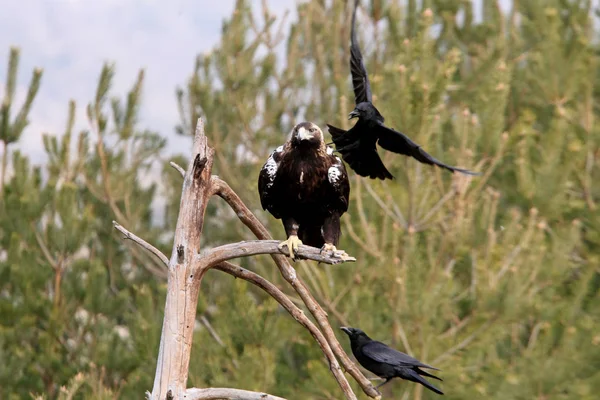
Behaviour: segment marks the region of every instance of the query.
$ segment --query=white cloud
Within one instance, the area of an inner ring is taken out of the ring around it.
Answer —
[[[179,121],[174,93],[177,85],[184,84],[192,71],[196,55],[211,49],[219,40],[222,20],[232,13],[235,1],[206,1],[182,0],[167,2],[155,0],[26,0],[3,2],[0,17],[0,79],[5,77],[9,46],[21,47],[17,104],[22,100],[34,67],[44,68],[41,87],[30,115],[31,122],[18,146],[36,162],[46,161],[41,139],[43,132],[60,133],[64,130],[69,99],[75,99],[78,107],[77,129],[87,128],[85,106],[93,97],[101,67],[105,61],[115,62],[114,93],[124,96],[134,83],[140,68],[145,68],[145,80],[139,126],[155,130],[168,137],[170,150],[185,148],[189,140],[174,135],[174,127]],[[295,9],[294,0],[271,0],[272,11],[281,16],[286,9]],[[260,9],[260,1],[254,1],[253,8]]]

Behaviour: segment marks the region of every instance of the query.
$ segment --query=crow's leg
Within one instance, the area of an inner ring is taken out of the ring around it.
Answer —
[[[375,387],[377,389],[382,386],[389,382],[392,378],[385,378],[384,382]]]

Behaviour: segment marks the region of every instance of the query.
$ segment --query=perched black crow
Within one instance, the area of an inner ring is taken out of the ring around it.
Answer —
[[[412,357],[406,354],[393,349],[381,342],[372,340],[360,329],[348,327],[342,327],[341,330],[345,332],[349,337],[353,354],[360,364],[366,369],[385,380],[377,388],[383,385],[393,378],[398,377],[407,380],[419,383],[437,394],[443,395],[444,393],[419,375],[422,375],[442,381],[443,380],[420,369],[421,368],[438,369],[423,363]]]
[[[350,56],[350,66],[356,106],[354,110],[349,114],[349,119],[358,118],[357,123],[348,131],[327,124],[337,151],[341,154],[344,161],[359,175],[365,177],[384,179],[393,179],[392,175],[385,167],[377,152],[376,143],[383,148],[392,152],[412,157],[422,163],[439,166],[452,172],[457,171],[472,175],[480,175],[474,172],[449,166],[431,156],[405,135],[384,125],[384,118],[372,103],[372,94],[366,70],[356,36],[356,11],[360,0],[356,0],[352,18]]]
[[[258,186],[262,207],[267,210],[276,218],[282,220],[288,239],[280,244],[280,248],[287,245],[291,258],[295,258],[294,251],[302,244],[320,248],[324,251],[330,251],[338,255],[346,254],[336,249],[341,233],[339,217],[348,210],[350,187],[347,172],[341,160],[333,154],[333,149],[325,145],[321,128],[310,122],[302,122],[295,126],[285,144],[277,148],[270,156],[260,172]]]

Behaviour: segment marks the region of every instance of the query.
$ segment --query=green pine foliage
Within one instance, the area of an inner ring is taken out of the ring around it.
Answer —
[[[462,0],[405,1],[364,1],[358,15],[359,36],[376,103],[389,126],[399,129],[444,162],[483,172],[479,178],[454,175],[381,150],[381,155],[396,180],[383,182],[360,178],[351,172],[351,206],[342,219],[343,235],[339,246],[359,260],[354,264],[328,266],[302,261],[295,266],[329,315],[333,327],[351,325],[442,370],[440,385],[449,399],[594,399],[600,388],[600,270],[600,132],[596,124],[600,86],[597,18],[590,1],[521,1],[506,15],[496,1],[483,1],[482,16],[471,2]],[[143,70],[122,98],[111,89],[115,66],[102,66],[96,92],[87,106],[88,130],[74,132],[76,103],[67,105],[65,132],[42,137],[49,163],[38,166],[10,145],[18,143],[40,84],[41,70],[35,70],[23,105],[13,105],[19,51],[11,48],[0,117],[0,140],[3,144],[0,211],[0,398],[84,399],[139,398],[152,387],[165,295],[165,271],[159,262],[115,233],[111,221],[116,220],[169,255],[179,202],[181,178],[165,161],[165,139],[145,128],[137,113],[143,105]],[[233,15],[223,23],[221,42],[210,52],[199,55],[190,75],[175,93],[182,120],[175,128],[179,134],[191,136],[197,117],[205,117],[210,144],[216,149],[215,172],[225,179],[279,240],[285,236],[281,224],[261,208],[256,187],[258,172],[271,151],[283,142],[295,122],[311,120],[326,130],[325,122],[348,129],[347,116],[354,106],[348,67],[351,6],[345,1],[309,1],[298,5],[298,19],[277,20],[266,8],[253,15],[249,1],[238,0]],[[202,283],[188,386],[234,387],[273,393],[291,399],[338,399],[342,396],[313,338],[262,291],[218,271],[210,271]],[[252,238],[222,200],[213,199],[208,207],[203,247]],[[267,256],[239,260],[239,264],[268,278],[300,304]],[[384,398],[433,399],[436,395],[412,383],[394,381],[383,387]],[[189,156],[184,148],[173,160],[183,166]],[[163,211],[151,208],[159,196],[167,202]],[[348,339],[340,332],[338,338],[349,352]],[[367,397],[351,382],[360,399]]]

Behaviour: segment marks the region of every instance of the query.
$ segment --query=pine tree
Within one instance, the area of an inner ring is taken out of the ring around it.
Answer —
[[[343,217],[341,247],[359,260],[353,265],[331,267],[303,261],[295,266],[326,311],[333,326],[350,325],[440,368],[447,398],[526,399],[593,399],[600,388],[597,364],[600,358],[599,315],[600,262],[599,161],[600,133],[597,126],[599,91],[597,27],[591,1],[520,1],[504,15],[498,1],[484,1],[480,17],[473,2],[459,0],[363,1],[358,15],[359,35],[377,106],[386,117],[386,123],[404,132],[441,160],[483,172],[482,177],[468,178],[425,166],[401,156],[380,152],[396,179],[386,183],[352,176],[351,209]],[[165,293],[162,265],[115,234],[110,222],[116,219],[165,252],[170,247],[179,201],[181,179],[161,156],[165,139],[145,129],[137,117],[142,95],[143,71],[124,100],[114,97],[110,87],[115,67],[105,64],[88,109],[89,131],[73,133],[76,104],[69,104],[65,133],[43,137],[49,164],[35,167],[22,152],[7,153],[6,146],[18,142],[42,76],[35,71],[25,103],[15,117],[14,94],[18,50],[11,50],[0,128],[6,177],[0,200],[0,329],[0,398],[25,398],[31,393],[57,398],[134,398],[152,387]],[[256,187],[258,172],[270,152],[284,141],[293,124],[303,120],[349,128],[346,116],[354,108],[348,66],[350,2],[313,0],[298,5],[298,19],[285,26],[266,9],[253,15],[249,1],[237,0],[234,14],[223,23],[221,41],[211,52],[199,55],[189,78],[176,92],[181,118],[177,133],[191,136],[196,118],[205,117],[207,135],[216,152],[214,172],[224,177],[278,239],[284,238],[282,224],[261,209]],[[206,343],[192,350],[189,387],[231,386],[268,392],[292,399],[339,399],[340,393],[317,346],[273,300],[251,286],[211,270],[200,293],[194,342]],[[227,207],[215,200],[207,209],[203,247],[251,238]],[[298,301],[266,257],[244,259],[240,265],[264,275]],[[435,398],[411,383],[393,382],[383,387],[384,398]],[[157,218],[151,202],[159,196],[165,196],[164,220]],[[149,176],[154,165],[164,169],[159,177]],[[173,159],[183,166],[187,152]]]
[[[361,37],[376,103],[390,125],[400,129],[435,154],[452,163],[484,171],[482,178],[467,179],[431,169],[402,157],[385,153],[384,160],[398,180],[386,184],[353,177],[351,209],[344,217],[343,248],[358,258],[357,268],[331,269],[306,263],[299,269],[331,316],[341,324],[357,326],[444,369],[445,391],[453,398],[477,397],[518,398],[546,397],[589,398],[600,381],[589,365],[599,355],[591,326],[597,312],[590,303],[598,296],[598,274],[593,267],[598,247],[598,215],[593,177],[597,175],[598,135],[593,123],[596,80],[590,85],[598,56],[592,43],[592,15],[589,2],[552,2],[543,6],[519,1],[509,16],[502,13],[498,2],[484,2],[483,20],[476,23],[472,3],[460,1],[409,2],[407,10],[394,2],[374,1],[359,12]],[[218,153],[234,153],[234,143],[243,143],[248,155],[244,159],[229,157],[217,162],[218,172],[240,181],[236,190],[254,201],[255,210],[260,210],[254,179],[272,149],[283,142],[292,125],[302,119],[348,127],[344,117],[353,107],[348,68],[349,9],[341,2],[326,3],[315,1],[299,5],[300,22],[291,24],[282,60],[267,41],[276,35],[269,20],[257,28],[245,2],[239,2],[234,17],[224,23],[222,44],[198,63],[185,91],[178,92],[193,110],[207,116]],[[336,398],[332,390],[312,372],[304,389],[284,381],[271,391],[294,397],[303,389],[307,398]],[[416,396],[434,396],[406,385],[396,384],[384,388],[388,397],[412,390]],[[269,86],[257,80],[265,60],[276,65]],[[289,366],[320,364],[305,353],[300,359],[284,358]],[[255,32],[265,32],[262,55],[255,58]],[[283,237],[279,222],[263,212],[263,221]],[[203,374],[212,368],[204,363],[204,368],[192,374]],[[246,97],[265,100],[259,107]],[[576,350],[573,343],[587,343]]]
[[[8,146],[18,141],[24,129],[28,123],[28,116],[40,85],[41,79],[43,71],[37,67],[33,72],[32,77],[26,97],[18,113],[14,117],[12,114],[17,86],[17,75],[20,52],[19,48],[13,47],[10,50],[6,80],[3,99],[0,108],[0,140],[3,145],[3,152],[0,170],[0,200],[2,197],[2,191],[6,177],[6,172],[9,159],[9,151]]]
[[[136,127],[143,76],[141,72],[124,106],[117,96],[111,100],[112,122],[105,112],[114,68],[106,64],[102,70],[95,99],[88,107],[92,136],[89,131],[74,133],[76,103],[69,103],[65,132],[59,136],[44,134],[43,143],[49,159],[46,166],[34,166],[19,151],[13,152],[12,177],[6,181],[0,215],[1,248],[7,249],[0,264],[1,285],[1,351],[5,368],[0,375],[0,396],[10,398],[24,398],[30,393],[44,394],[49,398],[58,398],[62,386],[70,382],[72,391],[77,386],[78,397],[106,392],[106,398],[138,396],[137,386],[148,387],[152,378],[152,360],[155,356],[157,332],[150,328],[158,315],[152,294],[159,293],[164,272],[148,261],[149,256],[133,251],[133,259],[106,222],[117,216],[130,222],[150,237],[157,237],[160,231],[151,224],[151,204],[156,185],[143,188],[138,181],[165,143],[156,134]]]

